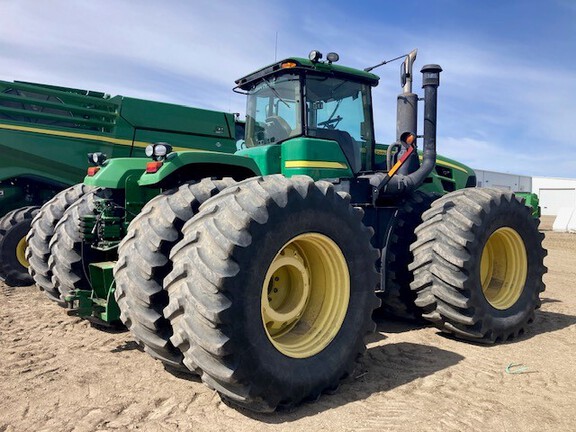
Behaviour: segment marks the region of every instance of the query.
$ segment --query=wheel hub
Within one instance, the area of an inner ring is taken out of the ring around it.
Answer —
[[[503,310],[510,308],[517,302],[523,291],[527,275],[527,255],[523,240],[516,231],[508,227],[504,227],[495,231],[489,238],[484,247],[481,260],[480,273],[483,293],[487,301],[496,309]]]
[[[310,288],[310,276],[302,257],[295,248],[288,246],[280,252],[279,256],[275,259],[269,271],[272,271],[272,275],[269,279],[267,295],[263,300],[263,314],[270,335],[276,338],[290,330],[301,316],[307,304]]]
[[[26,237],[23,237],[18,243],[16,247],[16,257],[18,261],[23,267],[27,268],[29,267],[29,263],[25,256],[25,252],[27,247],[27,244]]]
[[[334,338],[340,329],[347,311],[350,294],[350,284],[348,267],[345,258],[337,244],[326,236],[316,233],[308,233],[297,236],[287,243],[274,258],[266,274],[262,288],[261,313],[265,331],[269,339],[278,350],[289,357],[300,358],[307,358],[323,350]]]

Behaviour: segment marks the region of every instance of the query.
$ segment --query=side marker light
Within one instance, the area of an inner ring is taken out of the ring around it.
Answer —
[[[161,167],[162,167],[163,163],[162,161],[155,161],[151,162],[148,162],[146,166],[146,173],[154,173],[158,172]]]
[[[99,166],[91,166],[93,167],[89,167],[87,171],[87,176],[93,176],[99,171],[101,167]]]

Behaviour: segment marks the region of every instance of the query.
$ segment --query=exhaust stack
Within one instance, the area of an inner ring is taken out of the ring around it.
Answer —
[[[424,65],[421,71],[423,75],[423,81],[422,86],[425,92],[424,101],[425,101],[424,112],[424,132],[423,155],[422,167],[413,174],[418,174],[414,179],[418,187],[433,170],[436,162],[436,138],[437,108],[437,89],[440,83],[440,73],[443,69],[438,65],[434,64]]]
[[[417,49],[413,49],[406,57],[401,66],[401,84],[403,88],[403,92],[397,96],[396,142],[400,142],[402,134],[408,132],[417,137],[418,109],[418,95],[412,92],[413,74],[413,65],[416,59],[417,53]],[[417,153],[415,151],[398,170],[398,174],[407,175],[417,170],[420,165]]]
[[[373,197],[374,202],[379,198],[386,196],[390,196],[409,193],[419,187],[434,168],[436,161],[436,133],[437,111],[437,89],[440,83],[440,73],[442,69],[439,65],[433,64],[423,66],[421,71],[423,75],[424,101],[424,132],[423,155],[422,165],[415,171],[409,174],[403,174],[399,173],[391,176],[381,173],[375,173],[369,182],[374,186]]]

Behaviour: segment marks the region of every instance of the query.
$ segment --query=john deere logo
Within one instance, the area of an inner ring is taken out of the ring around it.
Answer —
[[[224,127],[220,126],[216,126],[215,131],[213,131],[217,134],[223,134],[224,132]]]

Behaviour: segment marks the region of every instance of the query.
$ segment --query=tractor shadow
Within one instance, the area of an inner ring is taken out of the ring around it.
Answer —
[[[273,413],[266,414],[250,412],[234,407],[244,415],[258,421],[270,424],[277,424],[296,421],[337,407],[364,400],[377,393],[383,393],[446,369],[460,362],[464,357],[456,353],[428,345],[414,343],[402,342],[369,347],[352,375],[344,380],[336,391],[330,394],[324,394],[317,400],[304,403],[289,410],[281,409]]]
[[[505,343],[512,343],[531,339],[532,337],[559,331],[572,326],[576,325],[576,316],[563,314],[558,312],[545,311],[540,309],[536,311],[534,322],[528,326],[525,333],[516,339]],[[557,300],[551,300],[543,299],[542,303],[555,302]]]
[[[107,323],[91,317],[82,318],[89,322],[91,327],[99,331],[111,334],[119,334],[126,333],[129,331],[121,322]]]
[[[279,424],[296,421],[326,411],[355,402],[363,401],[375,394],[384,393],[451,367],[462,361],[464,357],[454,352],[428,345],[406,342],[385,344],[388,337],[382,333],[398,333],[424,327],[423,325],[406,322],[387,321],[378,321],[377,331],[368,337],[366,342],[369,346],[351,375],[343,380],[338,388],[326,392],[317,400],[306,401],[294,407],[288,408],[280,408],[272,413],[256,413],[232,404],[223,397],[221,401],[246,417],[268,424]],[[189,382],[201,383],[199,376],[192,376],[166,366],[165,371],[176,377]]]
[[[137,351],[144,352],[144,349],[135,341],[131,340],[119,345],[115,348],[110,350],[110,352],[115,353],[137,350]]]
[[[429,322],[421,318],[417,320],[412,318],[412,320],[393,317],[387,315],[378,310],[373,313],[372,318],[377,326],[377,332],[389,334],[396,334],[419,329],[425,328],[430,326]]]
[[[424,322],[392,320],[384,316],[375,315],[374,319],[377,324],[377,331],[367,338],[368,349],[362,357],[355,370],[350,376],[343,380],[336,391],[324,394],[318,400],[306,402],[289,409],[280,409],[272,413],[256,413],[235,406],[231,408],[247,417],[268,424],[279,424],[292,422],[353,403],[361,403],[374,395],[385,398],[387,392],[399,387],[413,383],[447,369],[461,362],[465,357],[459,353],[434,346],[443,344],[440,339],[436,345],[433,337],[428,345],[410,342],[387,342],[388,335],[399,334],[431,327]],[[519,343],[535,336],[558,331],[576,324],[576,316],[553,312],[540,309],[536,312],[535,319],[523,335],[503,345]],[[165,371],[180,379],[201,384],[200,378],[166,366]],[[142,349],[136,342],[130,341],[111,351],[118,352]],[[542,298],[542,304],[550,304],[562,302],[551,298]],[[486,349],[503,344],[488,345],[471,343]],[[444,338],[454,338],[438,331],[437,336]],[[227,400],[221,399],[224,403],[228,404]],[[458,343],[469,344],[460,340]]]
[[[557,299],[551,298],[542,298],[541,301],[542,305],[550,303],[562,303],[562,301]]]
[[[548,333],[556,332],[572,326],[576,325],[576,316],[572,315],[568,315],[556,312],[546,311],[540,309],[535,312],[535,318],[533,322],[526,327],[525,332],[520,335],[516,338],[508,340],[504,342],[500,341],[493,344],[485,344],[472,341],[463,341],[450,334],[445,333],[438,331],[437,336],[448,339],[454,340],[462,343],[466,343],[482,347],[488,348],[518,343],[529,340],[534,337]],[[561,302],[561,301],[550,299],[542,299],[543,304],[551,302]]]
[[[334,394],[325,394],[316,401],[307,402],[288,410],[279,410],[270,414],[255,413],[234,407],[238,411],[248,417],[265,423],[276,424],[296,421],[341,406],[356,402],[360,402],[378,393],[385,393],[393,389],[432,375],[449,368],[462,361],[465,357],[455,352],[429,345],[405,342],[385,344],[380,342],[388,338],[384,334],[400,333],[430,327],[426,324],[404,321],[394,321],[377,318],[377,331],[366,340],[370,347],[366,351],[353,375],[344,380]],[[492,347],[517,343],[528,340],[535,336],[558,331],[576,324],[576,316],[554,312],[538,310],[533,323],[529,325],[525,333],[516,339],[507,342],[490,345],[471,343],[488,350]],[[439,331],[437,336],[456,339]],[[554,299],[543,299],[543,303],[555,303]],[[471,342],[459,341],[459,343],[467,344]]]
[[[535,312],[535,321],[528,325],[525,332],[515,339],[507,341],[503,344],[508,344],[530,339],[535,336],[558,331],[576,324],[576,316],[539,309]],[[373,315],[373,319],[377,324],[377,332],[388,334],[397,334],[429,327],[434,328],[431,324],[424,320],[410,320],[394,319],[382,314],[377,310]],[[494,344],[488,344],[476,343],[472,341],[463,341],[452,335],[438,331],[437,335],[441,337],[479,346],[488,347],[501,345],[503,342],[498,342]],[[540,304],[544,305],[562,303],[562,300],[548,297],[543,297]],[[375,333],[367,338],[368,343],[378,339],[381,335]]]

